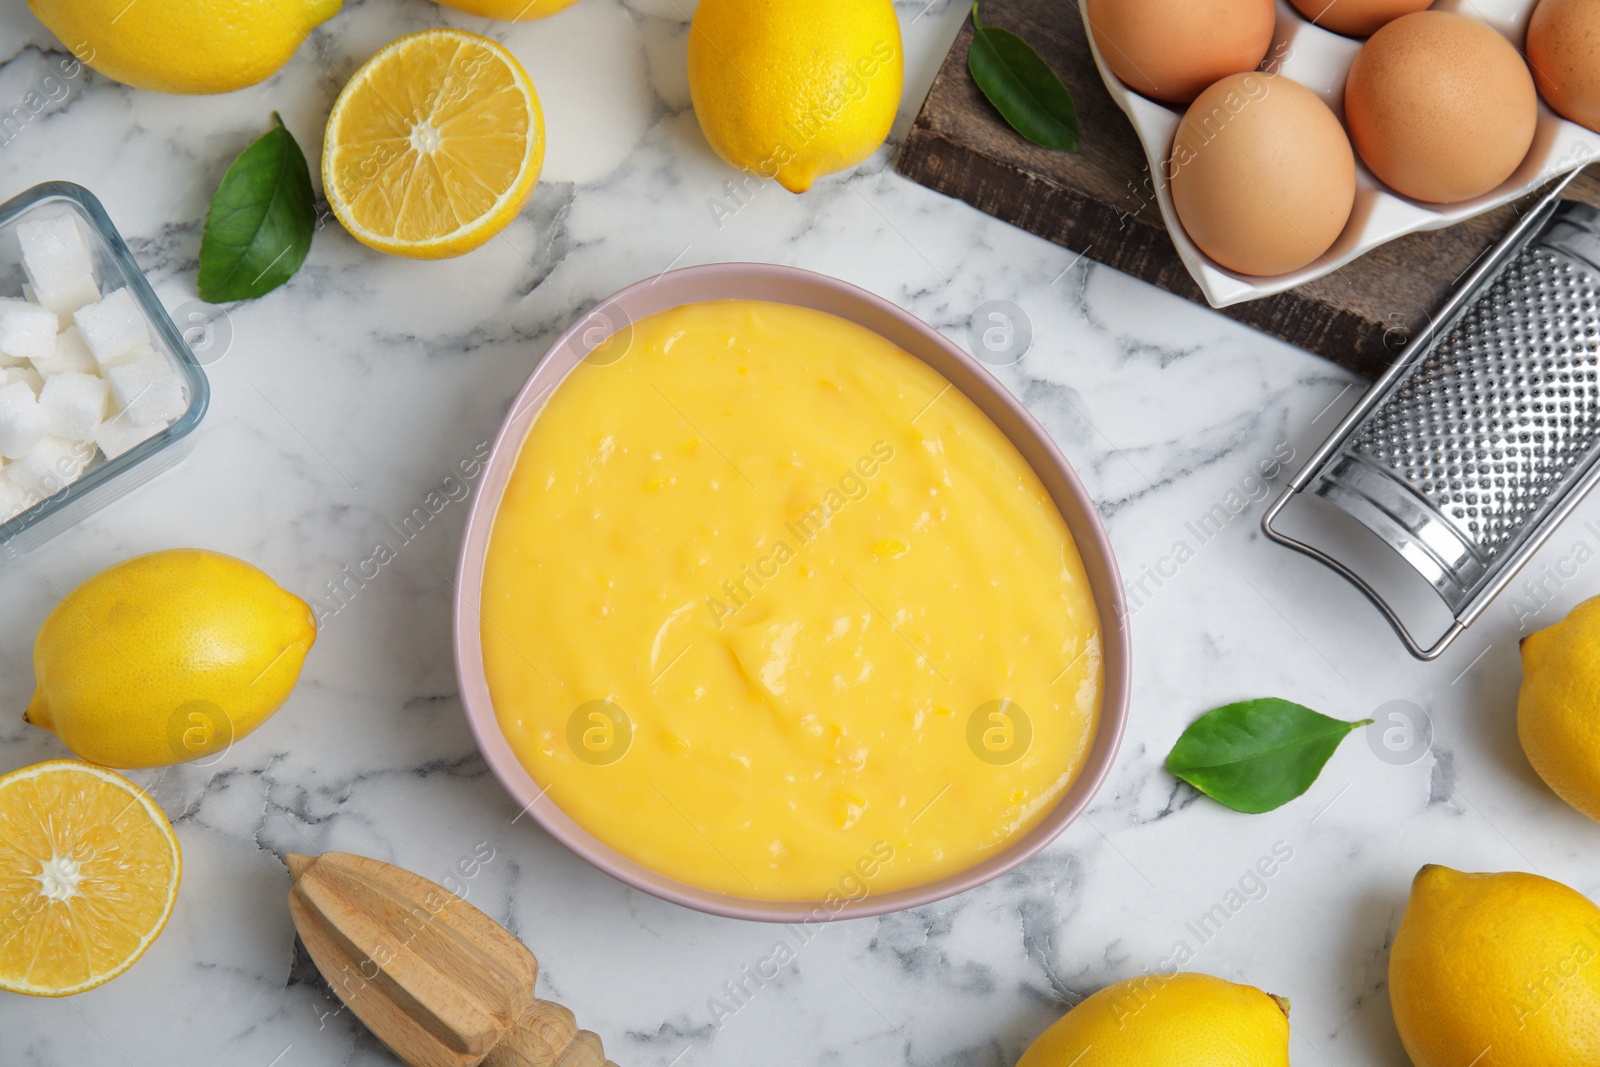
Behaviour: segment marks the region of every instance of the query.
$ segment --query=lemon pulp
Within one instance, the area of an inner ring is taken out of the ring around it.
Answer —
[[[623,856],[706,890],[765,899],[815,900],[919,885],[969,867],[1033,827],[1073,782],[1094,736],[1101,692],[1100,621],[1075,544],[1051,498],[1009,440],[962,394],[924,363],[864,328],[818,311],[764,302],[722,301],[685,306],[641,319],[601,356],[578,366],[554,392],[525,439],[490,535],[481,605],[485,668],[497,718],[515,754],[566,815]]]
[[[437,29],[410,34],[388,45],[357,71],[334,104],[325,135],[323,178],[331,209],[353,237],[380,251],[415,258],[440,258],[464,253],[488,241],[514,218],[537,182],[545,151],[542,112],[531,79],[512,54],[493,39],[459,30]]]
[[[58,760],[27,767],[0,778],[0,989],[42,996],[63,996],[93,988],[126,971],[158,936],[172,911],[182,870],[179,846],[168,822],[140,788],[116,773],[78,761]]]

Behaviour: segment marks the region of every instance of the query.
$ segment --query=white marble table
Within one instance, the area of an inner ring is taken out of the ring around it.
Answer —
[[[1345,372],[900,179],[890,158],[966,10],[960,0],[900,4],[910,66],[894,141],[855,172],[796,197],[768,184],[737,206],[691,112],[683,62],[691,0],[588,0],[544,23],[496,26],[415,0],[355,0],[267,84],[221,98],[162,97],[89,76],[0,144],[0,198],[47,178],[77,181],[99,194],[170,310],[192,302],[204,205],[230,159],[280,111],[316,166],[324,117],[347,71],[400,33],[447,22],[503,39],[532,72],[546,107],[550,145],[543,183],[506,237],[458,261],[418,263],[380,257],[329,224],[291,284],[214,322],[213,406],[187,463],[0,573],[0,772],[68,753],[50,734],[22,724],[34,631],[64,589],[130,554],[174,546],[205,546],[250,559],[308,598],[360,560],[492,433],[542,347],[589,302],[668,265],[746,259],[793,264],[837,275],[899,303],[963,342],[975,306],[1013,300],[1032,320],[1032,349],[1000,374],[1052,432],[1098,500],[1128,579],[1164,570],[1137,603],[1133,716],[1115,771],[1088,813],[1042,855],[995,883],[933,907],[828,926],[774,979],[718,1021],[711,1002],[771,952],[780,929],[707,917],[629,890],[584,864],[523,819],[486,769],[460,713],[450,653],[450,578],[466,507],[450,504],[325,625],[292,703],[217,765],[138,774],[173,818],[186,855],[183,890],[170,928],[132,972],[100,989],[62,1002],[0,995],[0,1064],[314,1066],[395,1062],[330,995],[296,945],[285,905],[285,852],[338,849],[373,855],[440,880],[486,848],[494,855],[468,882],[469,899],[523,937],[541,957],[543,994],[569,1003],[624,1067],[715,1064],[1008,1065],[1049,1021],[1092,989],[1173,960],[1292,997],[1295,1064],[1405,1065],[1385,993],[1387,948],[1418,865],[1537,870],[1597,895],[1600,829],[1546,792],[1521,755],[1514,729],[1519,624],[1544,625],[1600,585],[1600,570],[1569,563],[1600,548],[1600,499],[1581,509],[1530,569],[1544,591],[1515,588],[1438,664],[1413,663],[1371,609],[1337,578],[1261,537],[1257,463],[1283,453],[1305,458],[1362,387]],[[1432,715],[1433,748],[1398,766],[1352,737],[1307,796],[1266,816],[1236,816],[1167,777],[1161,761],[1183,725],[1209,706],[1276,694],[1352,719],[1405,699]],[[65,52],[18,2],[0,8],[0,113],[14,107]],[[1204,544],[1186,525],[1235,491],[1255,500]],[[1267,880],[1249,874],[1273,850],[1288,857]],[[1179,567],[1163,562],[1182,541],[1194,555]]]

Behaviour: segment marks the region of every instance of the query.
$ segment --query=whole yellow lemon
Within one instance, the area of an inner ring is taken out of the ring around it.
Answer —
[[[435,0],[441,4],[467,13],[498,20],[521,21],[540,19],[566,9],[574,4],[577,0]]]
[[[891,0],[701,0],[692,24],[688,45],[689,84],[696,117],[714,151],[733,166],[777,181],[792,192],[805,192],[818,176],[856,166],[884,142],[894,119],[902,89],[904,58],[899,28]]]
[[[1287,1002],[1255,988],[1196,973],[1141,976],[1106,987],[1085,999],[1040,1035],[1019,1060],[1016,1067],[1241,1067],[1289,1067]]]
[[[1600,596],[1579,604],[1565,619],[1524,639],[1521,646],[1523,678],[1518,701],[1518,734],[1523,748],[1534,769],[1558,796],[1589,817],[1600,820],[1600,718],[1594,711],[1600,704]]]
[[[34,14],[82,61],[100,73],[134,87],[171,93],[200,94],[228,92],[261,82],[285,64],[310,31],[340,10],[341,0],[27,0]]]
[[[262,571],[233,557],[202,550],[171,550],[133,558],[93,577],[69,594],[45,619],[35,642],[34,661],[37,688],[24,720],[55,732],[74,753],[91,762],[122,768],[144,768],[185,762],[221,751],[259,726],[287,700],[317,634],[313,615],[306,602],[280,588]]]
[[[1429,864],[1419,871],[1390,954],[1389,987],[1393,1015],[1405,1049],[1416,1067],[1573,1067],[1600,1063],[1600,909],[1579,893],[1551,879],[1524,873],[1471,874]]]

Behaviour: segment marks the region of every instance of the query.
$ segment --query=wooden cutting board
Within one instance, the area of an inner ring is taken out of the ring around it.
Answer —
[[[895,167],[907,177],[1047,239],[1196,302],[1205,302],[1173,247],[1153,197],[1143,151],[1129,122],[1107,92],[1093,62],[1077,6],[1054,0],[983,0],[983,22],[1022,34],[1061,75],[1077,106],[1082,134],[1079,153],[1054,153],[1034,146],[1011,130],[977,90],[965,66],[973,29],[969,18],[959,33],[902,148]],[[1283,294],[1222,309],[1222,313],[1369,377],[1377,375],[1454,287],[1455,282],[1504,232],[1532,197],[1443,230],[1410,235],[1385,244],[1334,273]],[[1600,206],[1600,167],[1591,167],[1566,195]]]

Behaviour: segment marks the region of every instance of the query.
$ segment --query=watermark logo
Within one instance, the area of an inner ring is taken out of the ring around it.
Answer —
[[[179,762],[194,762],[195,766],[211,766],[223,759],[235,740],[235,730],[230,716],[216,704],[206,700],[192,700],[179,705],[169,716],[166,733],[170,751]]]
[[[172,318],[198,363],[203,366],[210,366],[221,361],[230,349],[234,334],[231,318],[227,311],[198,300],[190,300],[180,305],[173,311]]]
[[[768,553],[741,568],[738,574],[723,582],[719,589],[721,596],[708,596],[705,601],[710,621],[720,631],[726,618],[736,615],[752,602],[763,588],[778,577],[784,565],[797,558],[799,551],[821,537],[836,516],[852,503],[866,498],[870,491],[869,483],[895,455],[894,447],[881,439],[873,445],[870,454],[863,454],[822,496],[784,525],[783,534],[773,540]],[[897,548],[885,541],[886,551],[904,551],[903,544]]]
[[[1168,186],[1174,181],[1179,171],[1197,158],[1199,153],[1216,140],[1235,117],[1252,103],[1258,103],[1271,95],[1272,79],[1277,76],[1282,63],[1293,51],[1284,42],[1263,63],[1263,69],[1246,74],[1227,92],[1219,98],[1213,98],[1210,112],[1202,112],[1192,107],[1185,113],[1178,135],[1164,169],[1164,177]]]
[[[785,123],[790,135],[776,141],[765,158],[738,178],[722,183],[726,198],[708,197],[706,203],[711,219],[719,230],[753,201],[766,185],[777,179],[783,168],[795,160],[814,138],[831,127],[849,103],[867,96],[870,82],[882,71],[889,68],[896,54],[898,42],[879,40],[872,45],[868,54],[857,56],[853,62],[836,71],[833,90],[821,99],[814,101],[805,113]]]
[[[473,852],[459,859],[451,872],[445,875],[440,884],[458,898],[464,901],[469,894],[469,883],[479,875],[496,857],[498,851],[487,841],[483,841],[474,847]]]
[[[571,343],[583,363],[598,367],[613,365],[621,360],[630,349],[634,336],[633,321],[626,311],[613,300],[590,311],[579,326]]]
[[[443,478],[427,491],[418,504],[397,523],[390,519],[388,526],[395,536],[388,536],[374,544],[371,553],[354,564],[343,564],[337,576],[321,583],[327,597],[311,597],[310,602],[319,629],[345,609],[398,558],[402,550],[419,538],[430,525],[446,508],[464,501],[471,495],[473,483],[481,474],[491,447],[489,441],[481,441],[469,457],[458,462]]]
[[[630,748],[633,735],[633,725],[630,718],[622,708],[609,700],[599,699],[580,704],[569,717],[567,728],[567,738],[570,749],[579,760],[594,766],[608,766],[622,759]]]
[[[1175,540],[1171,548],[1153,561],[1124,569],[1124,589],[1128,615],[1135,615],[1208,544],[1214,540],[1238,518],[1272,494],[1272,484],[1295,458],[1295,448],[1285,439],[1277,444],[1271,454],[1260,459],[1249,472],[1229,487],[1225,494],[1204,512],[1184,524],[1184,535]]]
[[[998,699],[980,704],[969,716],[967,727],[967,740],[970,749],[978,759],[993,766],[1008,766],[1020,760],[1029,750],[1033,736],[1031,720],[1023,708],[1010,700]]]
[[[778,979],[784,970],[797,958],[798,952],[811,942],[826,925],[841,915],[849,904],[865,900],[871,893],[871,883],[895,857],[895,849],[887,841],[879,840],[857,859],[825,894],[822,902],[797,921],[784,924],[771,949],[751,963],[744,964],[735,976],[723,982],[718,995],[708,998],[707,1008],[713,1028],[720,1031],[730,1019],[750,1003],[759,992]]]
[[[1546,1006],[1560,999],[1567,986],[1578,978],[1581,971],[1596,958],[1596,949],[1587,936],[1574,942],[1566,953],[1552,962],[1546,962],[1539,967],[1537,973],[1522,982],[1521,989],[1512,993],[1511,1002],[1519,1031],[1526,1029],[1529,1020],[1540,1014]],[[1585,932],[1591,935],[1600,933],[1600,925],[1589,923]]]
[[[1391,766],[1407,766],[1415,763],[1430,751],[1433,735],[1431,720],[1425,710],[1413,702],[1401,699],[1387,702],[1373,712],[1374,726],[1364,732],[1370,749],[1379,760]]]
[[[1295,849],[1285,840],[1280,839],[1241,872],[1210,907],[1184,922],[1183,936],[1176,940],[1167,954],[1158,960],[1154,969],[1125,983],[1109,1006],[1120,1029],[1148,1006],[1163,992],[1175,973],[1190,970],[1190,965],[1205,948],[1219,938],[1235,917],[1251,905],[1265,899],[1270,893],[1272,881],[1295,857]]]
[[[1535,630],[1534,621],[1553,604],[1558,603],[1564,590],[1578,577],[1580,572],[1599,555],[1595,546],[1600,545],[1600,527],[1592,520],[1584,524],[1582,535],[1575,540],[1567,552],[1550,561],[1527,565],[1519,575],[1521,582],[1520,590],[1507,598],[1507,607],[1513,615],[1520,633],[1526,634]]]
[[[989,366],[1005,366],[1017,363],[1031,347],[1033,332],[1030,318],[1020,306],[1010,301],[997,299],[983,302],[974,311],[968,327],[968,347],[973,356]]]
[[[73,48],[76,58],[55,58],[21,98],[10,104],[0,104],[0,148],[9,146],[15,138],[37,121],[66,107],[81,91],[84,85],[84,63],[93,57],[92,49],[86,55]]]

